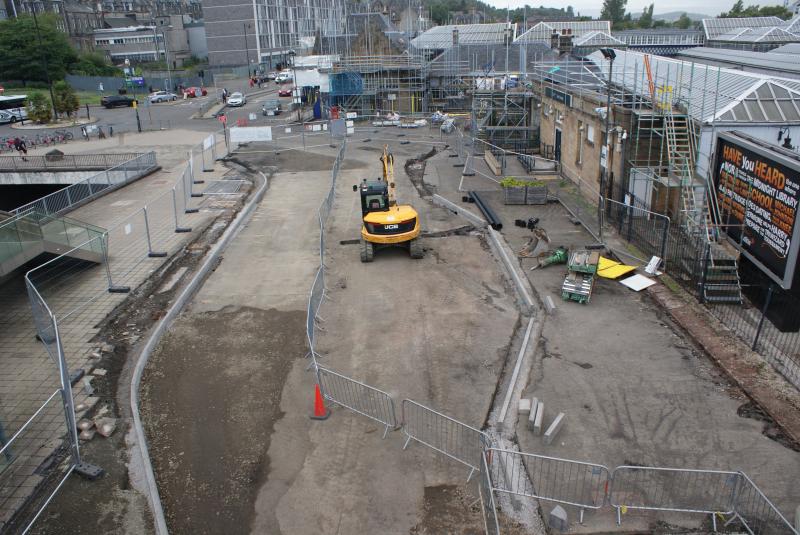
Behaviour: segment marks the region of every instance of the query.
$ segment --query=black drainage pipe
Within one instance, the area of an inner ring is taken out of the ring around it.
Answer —
[[[493,229],[498,231],[502,229],[502,223],[494,211],[489,205],[487,201],[481,198],[477,192],[473,191],[469,191],[468,194],[474,201],[489,224]]]

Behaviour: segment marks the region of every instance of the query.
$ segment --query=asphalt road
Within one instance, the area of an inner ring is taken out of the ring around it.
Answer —
[[[217,131],[220,127],[219,122],[213,119],[195,119],[191,118],[212,98],[213,88],[209,88],[209,96],[164,103],[152,104],[140,97],[141,106],[137,109],[143,130],[177,129],[182,128],[197,130]],[[248,89],[248,93],[256,92],[261,93],[247,98],[247,102],[244,106],[235,108],[226,107],[225,112],[228,117],[228,124],[233,125],[241,118],[248,119],[249,124],[278,124],[288,121],[289,114],[285,111],[281,116],[267,118],[261,115],[261,106],[265,100],[277,98],[278,85],[271,83],[264,88],[269,92],[263,93],[258,88]],[[110,126],[115,133],[137,131],[136,109],[130,108],[120,108],[106,109],[100,106],[89,106],[90,117],[98,119],[95,124],[100,125],[107,134]],[[38,134],[51,133],[52,128],[20,129],[12,128],[10,124],[0,125],[0,138],[21,135],[33,138]],[[65,128],[72,132],[77,140],[80,136],[80,127]],[[281,101],[284,109],[289,108],[291,97],[282,97]],[[86,118],[86,106],[78,111],[79,118]],[[257,118],[255,122],[249,120],[251,113],[255,113]]]

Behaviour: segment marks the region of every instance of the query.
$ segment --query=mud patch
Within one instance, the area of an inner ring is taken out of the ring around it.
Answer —
[[[220,311],[197,314],[185,314],[175,323],[152,356],[143,378],[142,411],[154,466],[168,524],[172,533],[244,533],[249,530],[257,491],[269,469],[267,453],[274,424],[283,416],[280,406],[282,388],[294,361],[304,355],[304,313],[229,307]]]
[[[762,433],[767,437],[790,449],[800,452],[800,446],[796,443],[785,433],[782,430],[767,413],[752,401],[748,401],[737,408],[737,415],[741,417],[754,419],[763,422],[763,426]]]
[[[420,196],[424,198],[432,196],[435,190],[424,182],[424,175],[427,160],[437,154],[438,150],[435,146],[428,152],[416,158],[407,159],[404,165],[405,172],[414,186]]]
[[[277,152],[257,152],[256,148],[244,150],[233,157],[229,159],[253,172],[257,172],[265,167],[274,167],[283,172],[296,172],[329,171],[332,167],[336,156],[323,155],[299,150],[288,150]],[[353,159],[345,159],[342,164],[341,169],[359,169],[367,165],[363,162]]]
[[[479,535],[484,533],[484,523],[481,508],[481,504],[474,484],[467,488],[454,485],[439,485],[441,486],[425,487],[421,521],[409,531],[411,535]],[[503,517],[499,517],[501,532],[510,535],[522,535],[527,532],[519,525]]]

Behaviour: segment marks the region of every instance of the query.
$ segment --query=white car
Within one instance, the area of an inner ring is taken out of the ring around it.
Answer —
[[[292,74],[288,72],[280,72],[275,79],[275,82],[279,84],[290,82],[292,79]]]
[[[15,123],[21,120],[28,120],[27,112],[25,108],[12,108],[14,109],[0,110],[0,124],[11,123]]]
[[[246,103],[246,99],[244,95],[240,92],[233,92],[227,99],[227,105],[233,107],[237,107],[242,106]]]
[[[179,98],[176,94],[165,91],[157,91],[150,94],[148,98],[150,103],[157,103],[171,101],[175,101]]]

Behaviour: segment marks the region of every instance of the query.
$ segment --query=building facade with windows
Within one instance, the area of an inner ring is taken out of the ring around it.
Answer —
[[[342,34],[344,30],[345,0],[255,0],[249,3],[238,0],[203,0],[203,9],[208,49],[209,62],[211,66],[234,66],[249,65],[253,68],[260,64],[268,68],[280,64],[287,64],[292,52],[299,55],[312,50],[318,39]]]

